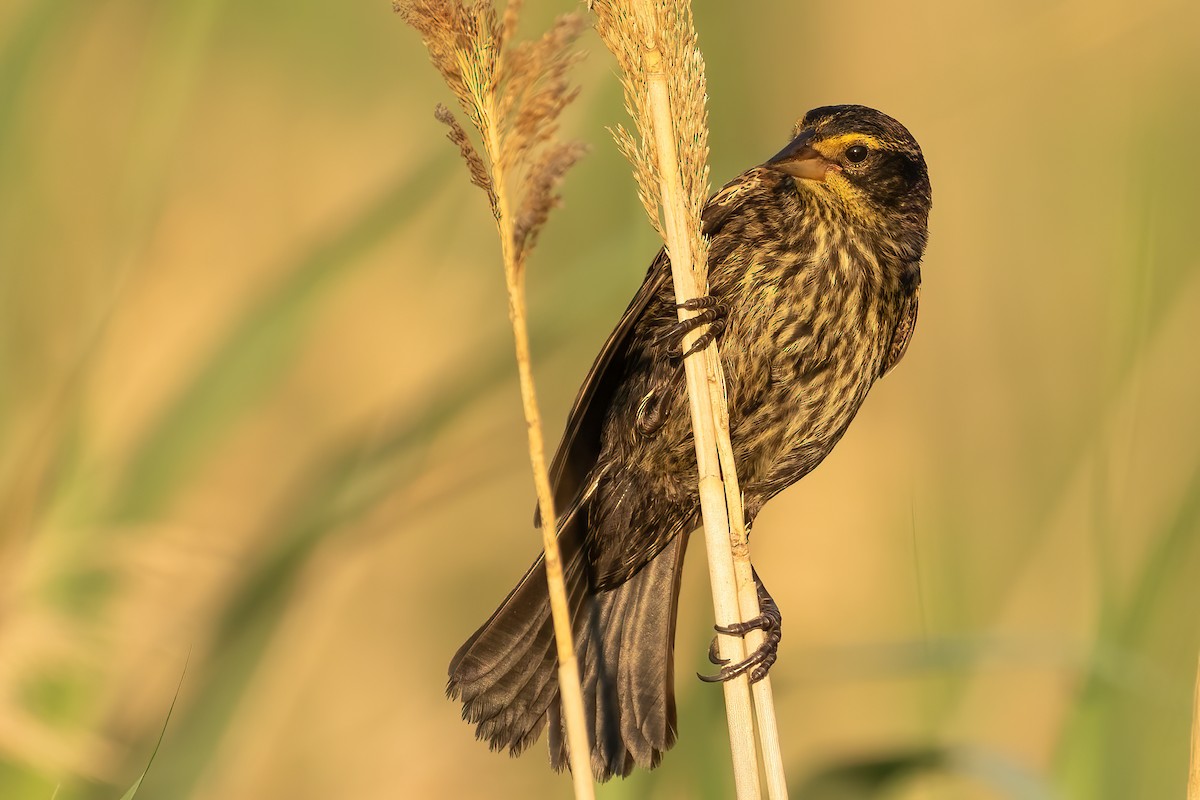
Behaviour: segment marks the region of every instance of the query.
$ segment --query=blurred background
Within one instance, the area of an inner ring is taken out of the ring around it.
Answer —
[[[118,798],[138,781],[178,700],[138,798],[569,797],[569,780],[548,770],[543,742],[517,761],[487,751],[443,694],[447,660],[525,570],[540,548],[497,247],[489,214],[431,113],[451,96],[388,3],[10,0],[0,8],[0,798]],[[774,684],[792,796],[811,798],[1163,798],[1183,796],[1200,625],[1200,156],[1200,5],[1182,0],[1003,3],[697,3],[697,24],[709,71],[714,185],[775,153],[808,107],[852,101],[898,116],[924,146],[936,197],[919,324],[904,364],[877,387],[845,439],[820,469],[770,504],[755,526],[754,559],[787,618]],[[590,31],[566,132],[592,144],[534,253],[528,278],[538,381],[549,438],[556,440],[578,385],[658,247],[606,128],[625,119],[613,61]],[[691,548],[677,641],[680,741],[660,769],[602,787],[601,798],[725,798],[732,787],[720,690],[699,683],[712,621],[702,547]],[[523,27],[536,33],[572,3],[529,2]]]

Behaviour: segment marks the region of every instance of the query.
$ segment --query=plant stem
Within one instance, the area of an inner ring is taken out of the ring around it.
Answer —
[[[730,532],[730,544],[741,620],[754,619],[761,611],[751,563],[740,488],[735,468],[735,460],[729,432],[728,407],[724,391],[725,382],[719,354],[714,344],[706,350],[705,363],[709,383],[721,390],[710,393],[714,417],[717,448],[724,482]],[[760,744],[770,800],[787,800],[788,794],[769,673],[751,686]],[[746,652],[753,652],[765,642],[765,632],[754,628],[744,638]]]
[[[1189,769],[1186,800],[1200,800],[1200,663],[1198,661],[1196,681],[1194,691],[1193,714],[1192,720],[1190,765]]]
[[[576,800],[592,800],[594,796],[590,758],[590,746],[557,534],[557,518],[545,454],[545,442],[532,372],[525,302],[523,254],[517,251],[514,238],[514,224],[507,191],[507,177],[500,165],[500,134],[494,96],[488,94],[484,117],[488,124],[483,132],[483,142],[493,168],[493,181],[498,204],[497,224],[501,244],[510,319],[512,326],[531,464],[541,517],[545,569],[557,651],[559,691],[568,742],[569,760]]]
[[[590,747],[569,610],[557,537],[557,528],[553,497],[545,457],[545,447],[539,411],[532,374],[522,288],[509,282],[510,317],[512,321],[523,403],[527,425],[530,456],[541,515],[544,558],[559,663],[558,680],[567,736],[570,762],[576,798],[582,800],[594,797],[590,760]]]
[[[742,620],[729,533],[729,513],[718,453],[713,408],[713,395],[724,397],[724,384],[710,382],[714,376],[701,359],[687,358],[684,363],[697,459],[699,490],[715,616],[718,624],[727,625]],[[699,220],[689,219],[683,193],[669,91],[657,39],[648,37],[642,59],[649,94],[648,103],[657,153],[664,225],[676,299],[679,304],[702,295],[701,283],[695,268],[697,260],[692,245],[692,229],[699,230]],[[745,674],[723,683],[734,770],[736,796],[740,799],[761,797],[754,734],[754,724],[748,678]],[[746,655],[741,637],[719,636],[720,655],[732,663],[743,660]],[[718,359],[715,341],[706,347],[704,359],[712,363]],[[684,351],[701,333],[695,330],[684,339]],[[678,313],[681,322],[692,314],[681,308]],[[643,19],[654,19],[654,12],[648,8]]]

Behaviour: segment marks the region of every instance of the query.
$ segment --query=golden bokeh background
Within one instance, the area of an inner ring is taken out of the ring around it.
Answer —
[[[9,0],[0,16],[0,798],[120,798],[146,769],[178,686],[178,699],[138,798],[315,798],[568,797],[569,781],[547,770],[542,742],[517,761],[487,752],[443,695],[447,659],[522,573],[539,548],[497,248],[487,211],[430,112],[448,96],[418,42],[385,3]],[[1200,621],[1200,6],[1188,0],[942,3],[697,3],[696,15],[710,80],[713,178],[717,185],[776,151],[805,109],[839,101],[869,104],[901,118],[926,149],[936,199],[917,334],[902,366],[878,386],[844,441],[819,470],[769,505],[754,531],[754,560],[785,613],[785,637],[773,677],[793,798],[1165,798],[1183,796]],[[592,144],[529,266],[537,377],[550,438],[556,438],[578,385],[657,247],[606,127],[624,120],[613,61],[589,31],[567,132]],[[701,547],[692,547],[676,648],[681,739],[660,769],[602,787],[601,798],[726,798],[732,789],[720,692],[697,681],[712,623]],[[537,32],[572,3],[529,2],[524,27]]]

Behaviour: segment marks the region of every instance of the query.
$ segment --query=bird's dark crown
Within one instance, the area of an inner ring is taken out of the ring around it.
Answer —
[[[836,168],[826,178],[825,185],[851,211],[888,232],[904,252],[916,260],[923,253],[931,198],[931,188],[925,161],[918,143],[905,127],[893,118],[874,109],[859,105],[822,106],[810,111],[796,124],[795,136],[804,138],[809,146]]]

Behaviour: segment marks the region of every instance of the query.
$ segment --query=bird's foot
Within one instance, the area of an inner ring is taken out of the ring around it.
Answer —
[[[777,605],[755,573],[761,613],[750,620],[725,626],[719,625],[713,626],[718,633],[733,636],[742,636],[753,630],[763,630],[765,635],[764,642],[742,661],[732,664],[726,659],[720,657],[717,637],[713,638],[708,655],[710,662],[721,667],[716,675],[697,675],[701,680],[707,682],[725,682],[748,672],[751,685],[764,678],[777,659],[782,627],[782,617]]]
[[[666,330],[661,336],[661,340],[671,344],[670,354],[674,357],[686,358],[704,349],[725,330],[728,307],[712,296],[706,295],[677,304],[677,308],[700,312],[689,318],[678,322]],[[689,333],[703,325],[709,326],[684,352],[682,339]]]

